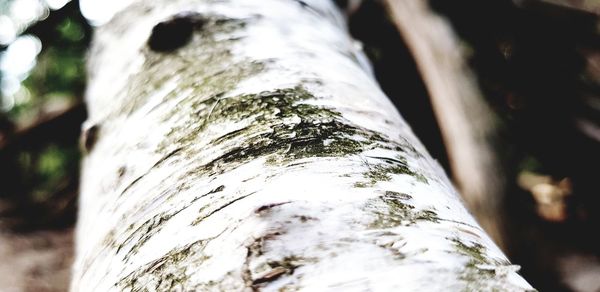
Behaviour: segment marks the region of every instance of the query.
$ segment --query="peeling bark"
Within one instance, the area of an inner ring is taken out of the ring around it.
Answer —
[[[86,127],[95,127],[95,143],[84,160],[72,291],[228,291],[267,290],[413,291],[484,290],[521,291],[532,289],[470,216],[439,166],[428,154],[373,79],[364,56],[346,32],[344,22],[330,1],[253,0],[205,1],[137,1],[98,30],[89,65],[90,81],[86,98],[90,116]],[[174,36],[178,45],[155,47],[156,25],[160,23],[163,29],[174,24],[192,28],[189,38],[167,34],[167,40]]]

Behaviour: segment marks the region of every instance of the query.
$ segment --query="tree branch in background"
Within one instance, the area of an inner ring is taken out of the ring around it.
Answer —
[[[506,181],[502,164],[497,154],[495,143],[499,142],[496,123],[497,117],[486,103],[479,89],[474,75],[466,65],[464,49],[460,45],[449,23],[429,9],[427,1],[417,0],[385,0],[394,22],[414,57],[430,96],[432,105],[441,130],[454,178],[468,206],[482,225],[498,244],[504,247],[505,243],[504,235],[502,203]]]
[[[81,101],[67,106],[63,108],[42,116],[32,123],[17,128],[10,136],[3,140],[0,140],[0,152],[2,152],[19,149],[22,150],[32,150],[46,144],[50,141],[62,144],[77,140],[80,132],[80,127],[86,116],[85,106]]]
[[[529,6],[539,6],[540,4],[553,5],[563,8],[566,8],[576,10],[593,14],[600,16],[600,3],[594,0],[588,1],[590,0],[546,0],[518,0],[514,3],[522,7]]]

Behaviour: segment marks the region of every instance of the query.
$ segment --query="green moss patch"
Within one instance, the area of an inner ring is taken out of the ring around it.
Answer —
[[[369,170],[363,173],[364,181],[355,182],[354,186],[361,188],[374,186],[378,182],[385,181],[389,181],[392,179],[392,175],[397,175],[404,174],[412,176],[418,181],[423,183],[427,183],[427,179],[421,174],[414,171],[409,167],[405,158],[399,155],[397,155],[395,159],[383,157],[371,157],[382,161],[385,163],[375,165],[367,164]]]
[[[459,271],[459,280],[466,282],[463,291],[505,291],[510,288],[506,283],[506,275],[501,274],[497,274],[495,267],[510,266],[509,261],[501,261],[491,258],[486,255],[486,249],[483,245],[476,243],[466,244],[458,238],[451,239],[454,245],[454,252],[463,255],[468,258],[468,260],[463,270]]]
[[[373,199],[368,200],[365,206],[367,213],[374,214],[376,218],[367,226],[371,229],[378,229],[393,228],[399,226],[409,226],[419,221],[439,222],[439,218],[434,210],[415,210],[415,207],[405,202],[409,196],[407,195],[395,192],[386,192],[386,194]]]

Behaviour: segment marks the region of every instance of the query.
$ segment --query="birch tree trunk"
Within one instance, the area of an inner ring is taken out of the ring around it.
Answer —
[[[438,164],[431,158],[373,79],[363,54],[345,31],[345,23],[329,0],[225,0],[221,1],[165,0],[134,3],[97,31],[89,65],[90,79],[87,97],[89,112],[83,143],[89,152],[84,160],[72,291],[298,291],[420,291],[487,290],[520,291],[532,289],[470,216]]]

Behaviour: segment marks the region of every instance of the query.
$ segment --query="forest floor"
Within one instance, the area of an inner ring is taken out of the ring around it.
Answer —
[[[73,227],[58,229],[42,229],[26,231],[16,231],[11,227],[12,219],[0,215],[0,291],[5,292],[59,292],[68,291],[70,272],[73,256]]]

